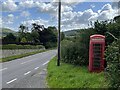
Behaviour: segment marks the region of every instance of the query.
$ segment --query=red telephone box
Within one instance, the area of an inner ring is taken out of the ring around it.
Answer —
[[[89,53],[89,71],[92,72],[100,72],[104,70],[104,56],[105,42],[105,36],[96,34],[97,35],[94,35],[90,36],[90,40]]]

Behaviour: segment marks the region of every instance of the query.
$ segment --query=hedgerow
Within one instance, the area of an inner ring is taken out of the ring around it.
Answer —
[[[110,83],[109,83],[111,87],[116,88],[120,88],[120,45],[119,47],[120,43],[120,40],[118,40],[114,42],[110,45],[108,47],[106,50],[105,54],[107,63],[108,65],[107,66],[107,70],[108,80],[110,80]]]

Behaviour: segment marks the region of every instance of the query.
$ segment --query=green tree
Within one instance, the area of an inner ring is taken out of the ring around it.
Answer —
[[[107,26],[107,32],[109,32],[115,36],[117,38],[119,38],[120,36],[120,24],[118,23],[109,23]],[[109,45],[114,41],[114,38],[109,35],[108,33],[105,34],[106,38],[106,44]]]
[[[65,36],[64,32],[61,32],[61,41],[64,40]]]
[[[120,15],[115,17],[114,16],[114,21],[118,23],[120,23]]]
[[[32,33],[26,32],[26,36],[25,37],[27,41],[28,42],[32,42],[33,40],[31,34]]]
[[[3,42],[8,43],[15,43],[16,41],[16,37],[11,33],[10,33],[5,37],[3,38]]]
[[[105,34],[107,30],[107,21],[101,21],[101,22],[97,20],[94,24],[94,29],[96,32],[96,34],[106,35]]]
[[[41,38],[40,34],[41,35],[40,33],[45,29],[43,25],[40,25],[36,23],[33,23],[32,25],[31,32],[32,30],[31,34],[33,38],[33,41],[36,43],[42,43],[40,39]]]
[[[23,38],[25,35],[26,29],[27,27],[22,24],[19,26],[19,32]]]
[[[31,30],[34,31],[40,32],[41,31],[45,29],[43,25],[40,25],[36,23],[33,23],[32,26]]]
[[[57,33],[57,29],[54,27],[50,27],[46,28],[40,32],[39,32],[41,44],[42,42],[44,46],[48,46],[45,48],[49,48],[50,47],[47,45],[49,41],[49,46],[51,42],[51,44],[54,43],[56,44],[56,45],[53,46],[56,46],[57,44]]]
[[[38,43],[38,42],[42,44],[47,48],[52,47],[53,45],[53,47],[57,45],[57,31],[56,27],[49,26],[51,27],[46,28],[42,25],[36,24],[38,23],[33,23],[32,26],[32,30],[31,28],[32,32],[33,33],[31,33],[34,40],[34,41]]]
[[[32,31],[31,33],[32,41],[35,43],[40,43],[39,37],[39,33],[36,31]]]
[[[22,43],[26,43],[27,41],[25,37],[24,36],[21,40]]]
[[[25,30],[26,28],[22,23],[19,27],[19,31],[18,33],[20,40],[21,43],[22,38],[25,37]]]

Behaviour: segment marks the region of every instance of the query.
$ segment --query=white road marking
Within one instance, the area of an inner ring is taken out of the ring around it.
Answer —
[[[2,68],[4,69],[0,69],[0,71],[6,70],[8,68]]]
[[[38,73],[41,75],[42,73],[43,72]]]
[[[36,67],[35,70],[36,70],[40,67]]]
[[[23,62],[20,64],[24,64],[28,62],[31,62],[33,60],[28,60],[30,61]]]
[[[47,71],[47,69],[43,69],[43,71]]]
[[[26,75],[30,73],[32,71],[29,71],[25,73],[23,74]]]
[[[48,61],[44,63],[41,65],[45,65],[50,62]]]
[[[9,84],[17,80],[17,78],[14,79],[10,81],[6,82],[6,84]]]

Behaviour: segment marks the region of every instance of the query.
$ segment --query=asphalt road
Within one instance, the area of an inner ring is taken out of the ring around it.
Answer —
[[[0,71],[2,74],[2,88],[44,88],[48,87],[46,85],[45,79],[46,73],[46,68],[47,64],[50,60],[52,58],[56,55],[57,51],[55,50],[49,50],[51,51],[44,52],[37,54],[26,57],[3,63],[2,64],[2,69],[0,69]]]

